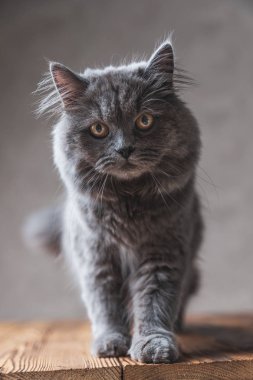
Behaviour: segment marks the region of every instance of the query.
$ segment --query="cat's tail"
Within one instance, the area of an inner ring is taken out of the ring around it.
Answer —
[[[57,255],[61,252],[62,223],[63,210],[61,205],[57,204],[49,208],[40,210],[29,216],[25,222],[23,228],[23,237],[26,243],[30,248],[34,250],[39,249],[45,250],[52,254]]]

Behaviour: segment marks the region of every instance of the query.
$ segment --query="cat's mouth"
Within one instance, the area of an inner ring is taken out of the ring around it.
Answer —
[[[121,163],[117,163],[117,164],[112,166],[109,168],[107,168],[107,172],[113,176],[122,179],[126,179],[126,180],[138,177],[139,176],[142,174],[142,170],[141,169],[137,164],[133,163],[128,160],[125,160],[125,161]]]
[[[136,165],[128,161],[126,161],[119,167],[123,170],[129,170],[136,169],[137,167]]]

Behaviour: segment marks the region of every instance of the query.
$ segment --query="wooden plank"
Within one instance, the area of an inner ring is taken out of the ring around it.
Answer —
[[[107,379],[114,380],[121,379],[121,366],[117,358],[99,359],[91,356],[89,351],[90,347],[90,330],[88,325],[80,322],[31,323],[8,324],[0,324],[0,379],[43,379],[47,380],[51,379],[60,380],[69,379],[73,380],[86,379],[98,380]]]
[[[165,380],[170,379],[177,380],[181,379],[194,380],[253,380],[253,315],[235,316],[226,316],[193,317],[188,319],[187,329],[178,338],[183,354],[179,362],[174,364],[147,365],[133,361],[128,358],[119,358],[100,359],[91,356],[89,351],[91,338],[89,325],[81,322],[50,322],[0,323],[0,379],[41,379],[46,380],[50,379],[61,380],[68,379],[72,380],[87,379],[99,380],[106,379],[114,380],[119,379],[130,380]]]
[[[150,365],[138,363],[127,358],[120,359],[123,369],[125,380],[149,380],[153,379],[160,380],[180,380],[184,379],[191,380],[253,380],[253,315],[234,316],[223,316],[201,317],[189,318],[186,331],[178,336],[178,340],[182,351],[182,356],[179,363],[169,364]]]
[[[190,380],[253,380],[253,367],[252,362],[246,363],[241,361],[237,362],[209,363],[201,363],[197,365],[175,364],[143,365],[139,366],[132,363],[126,363],[125,360],[123,363],[124,379],[127,380],[181,380],[185,379]]]

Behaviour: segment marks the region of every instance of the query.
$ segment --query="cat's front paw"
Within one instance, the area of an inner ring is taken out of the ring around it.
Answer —
[[[132,345],[129,351],[131,358],[145,363],[169,363],[173,362],[177,360],[179,356],[179,352],[177,344],[173,333],[167,333],[163,334],[159,333],[145,336],[139,336],[133,339]]]
[[[111,332],[113,333],[108,333],[95,339],[95,340],[93,344],[93,353],[98,356],[101,357],[113,357],[126,356],[129,349],[130,343],[130,337],[117,332]]]

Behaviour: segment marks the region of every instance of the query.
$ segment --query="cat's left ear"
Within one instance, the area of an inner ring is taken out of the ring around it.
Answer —
[[[161,75],[166,76],[171,82],[173,78],[174,66],[174,55],[172,46],[170,41],[165,41],[165,42],[161,44],[157,50],[153,53],[147,64],[147,66],[145,70],[145,74],[148,76],[153,76],[153,75],[157,76]]]
[[[84,79],[79,75],[75,73],[63,65],[59,63],[51,62],[50,65],[50,71],[55,85],[61,98],[63,105],[66,110],[71,109],[75,103],[77,103],[81,96],[83,95],[87,88],[88,84],[85,79]]]

